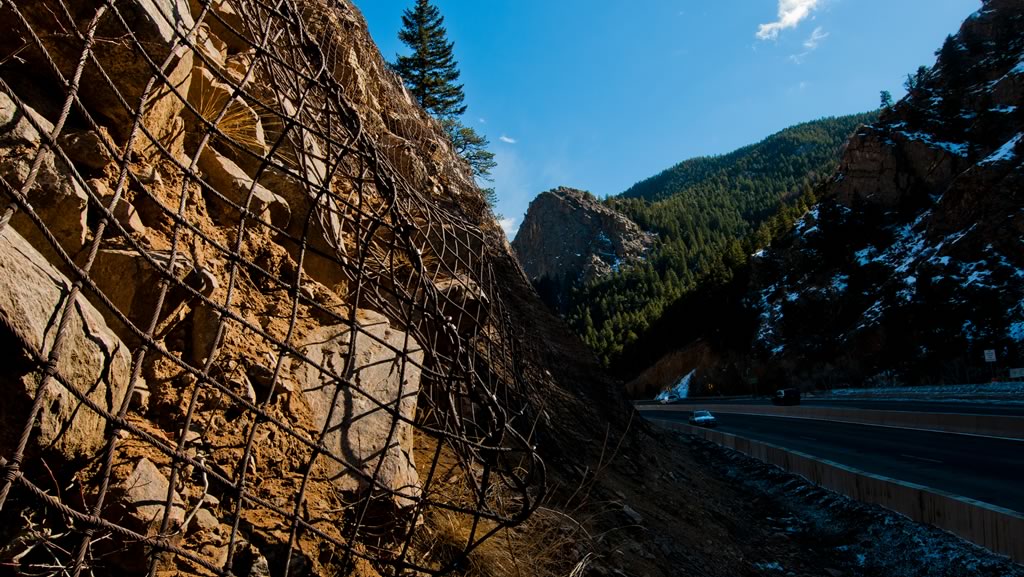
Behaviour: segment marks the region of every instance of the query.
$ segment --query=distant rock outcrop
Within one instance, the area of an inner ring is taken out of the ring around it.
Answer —
[[[547,303],[560,311],[565,306],[568,292],[572,287],[615,272],[623,265],[640,259],[651,244],[651,237],[625,216],[603,205],[591,193],[569,188],[561,187],[538,195],[530,204],[524,220],[512,244],[525,271]]]

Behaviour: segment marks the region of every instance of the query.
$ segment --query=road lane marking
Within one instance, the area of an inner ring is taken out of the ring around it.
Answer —
[[[932,463],[943,464],[943,461],[911,455],[905,454],[900,454],[900,456],[921,461],[930,462]]]
[[[832,423],[836,423],[903,430],[917,431],[936,434],[944,434],[965,436],[986,439],[991,439],[1024,443],[1024,438],[999,436],[965,432],[902,426],[887,425],[876,423],[869,423],[831,418],[820,418],[792,415],[756,413],[729,411],[720,411],[723,415],[742,415],[767,418],[798,419],[809,421],[824,421]],[[641,410],[640,413],[649,412],[657,413],[659,411],[645,411]],[[991,416],[989,415],[973,415],[977,416]]]

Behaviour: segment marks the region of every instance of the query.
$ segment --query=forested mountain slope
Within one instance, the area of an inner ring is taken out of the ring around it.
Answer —
[[[724,278],[751,253],[785,230],[813,201],[813,184],[834,170],[843,144],[856,127],[877,117],[875,112],[813,121],[795,126],[727,155],[687,160],[605,202],[657,237],[645,261],[581,285],[571,299],[569,321],[606,362],[614,361],[673,301],[696,288],[702,278]]]
[[[860,124],[872,121],[878,116],[873,112],[810,121],[787,128],[756,143],[722,155],[698,157],[684,161],[658,174],[637,183],[618,196],[623,199],[637,198],[652,201],[659,201],[678,195],[695,195],[712,193],[717,190],[739,187],[752,193],[749,199],[738,199],[738,203],[745,213],[758,209],[756,202],[749,206],[745,201],[758,197],[758,192],[767,186],[777,190],[799,184],[805,176],[836,160],[835,151],[844,144],[852,130]]]

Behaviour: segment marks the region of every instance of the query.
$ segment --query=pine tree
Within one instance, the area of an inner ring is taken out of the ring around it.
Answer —
[[[405,10],[402,17],[403,27],[398,36],[401,41],[413,51],[409,56],[398,56],[393,68],[402,78],[408,89],[426,111],[439,120],[447,133],[454,149],[471,167],[474,177],[489,181],[491,171],[496,165],[493,153],[487,150],[488,140],[473,129],[463,124],[459,118],[465,111],[463,85],[456,83],[460,75],[454,56],[454,43],[448,41],[443,17],[437,7],[432,5],[429,0],[417,0],[413,8]],[[482,192],[488,204],[494,206],[496,199],[494,188],[483,188]]]
[[[490,181],[490,171],[498,165],[494,159],[495,154],[487,150],[490,141],[470,127],[465,126],[457,118],[443,118],[442,125],[448,134],[456,153],[466,160],[472,169],[475,177]],[[489,203],[493,205],[494,189],[488,188],[483,191]]]
[[[397,37],[413,51],[410,56],[398,56],[394,68],[403,79],[407,87],[423,108],[432,115],[440,119],[459,117],[465,112],[463,85],[456,83],[460,75],[453,53],[454,43],[448,41],[443,17],[438,8],[432,5],[429,0],[418,0],[413,8],[405,10],[402,17],[403,27]]]
[[[908,93],[913,93],[923,88],[930,72],[931,71],[929,67],[922,65],[917,69],[916,74],[908,74],[904,86]]]
[[[881,99],[880,107],[883,109],[890,109],[893,105],[893,98],[890,91],[886,90],[880,91],[880,101]]]

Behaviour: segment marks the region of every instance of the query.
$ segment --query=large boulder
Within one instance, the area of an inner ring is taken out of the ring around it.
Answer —
[[[302,269],[310,278],[324,285],[340,296],[345,296],[348,278],[343,267],[346,247],[343,206],[333,194],[318,195],[309,178],[298,177],[293,173],[271,168],[260,177],[260,183],[285,201],[291,210],[291,218],[285,234],[277,240],[297,263],[304,244],[306,251],[302,258]]]
[[[471,337],[476,335],[487,321],[489,298],[480,285],[467,275],[460,274],[453,277],[434,281],[434,285],[440,298],[439,306],[447,322],[451,323],[459,336],[466,337]]]
[[[845,206],[852,206],[857,200],[890,208],[899,206],[909,192],[922,187],[929,190],[941,190],[948,186],[956,175],[963,171],[968,165],[965,157],[950,143],[934,142],[931,137],[920,133],[909,133],[903,130],[889,130],[866,126],[850,139],[839,169],[840,178],[833,185],[835,195]]]
[[[48,358],[57,337],[60,315],[72,288],[71,282],[56,269],[18,233],[8,226],[0,229],[0,343],[5,344],[6,358],[0,370],[0,387],[4,400],[0,405],[0,450],[7,454],[17,441],[42,380],[42,367],[38,360]],[[59,379],[52,381],[43,393],[42,411],[36,418],[32,435],[32,449],[53,450],[68,460],[93,456],[106,442],[107,420],[83,403],[70,392],[73,388],[106,411],[117,413],[126,393],[130,375],[131,359],[127,348],[108,327],[100,313],[79,294],[69,311],[70,316],[56,368]]]
[[[160,292],[159,284],[172,276],[176,281],[189,284],[194,280],[193,265],[190,259],[178,253],[174,267],[169,266],[169,255],[164,251],[154,251],[149,254],[157,263],[160,268],[155,267],[141,254],[132,250],[102,249],[97,252],[90,274],[98,288],[121,314],[125,315],[138,330],[145,332],[149,326],[155,313]],[[182,287],[172,284],[163,302],[160,312],[158,328],[163,326],[167,316],[174,313],[183,302],[191,299],[193,295]],[[121,320],[103,305],[101,309],[109,326],[126,342],[134,346],[142,343],[136,333],[123,324]],[[125,282],[126,277],[134,282]]]
[[[421,341],[429,344],[434,355],[427,360],[428,364],[435,362],[449,362],[463,344],[480,333],[489,321],[490,300],[479,284],[467,275],[459,273],[454,276],[437,279],[432,282],[437,300],[438,315],[417,315],[413,323],[415,333]],[[391,304],[402,306],[397,302]]]
[[[42,139],[40,131],[48,132],[53,130],[53,125],[29,107],[20,107],[6,94],[0,91],[0,175],[18,191],[23,187],[29,176],[37,155],[42,158],[32,187],[28,190],[27,200],[63,249],[72,257],[83,248],[87,232],[86,211],[88,200],[87,192],[72,176],[71,168],[50,149],[40,150]],[[41,248],[54,263],[58,261],[48,242],[36,225],[22,210],[11,219],[12,226],[35,246]]]
[[[112,216],[121,227],[113,226],[107,227],[108,234],[112,236],[120,232],[120,227],[127,234],[142,234],[146,233],[146,228],[136,207],[122,196],[112,208]],[[110,209],[116,192],[104,181],[99,179],[91,179],[88,184],[104,208]]]
[[[114,160],[111,150],[117,150],[106,129],[101,126],[98,131],[88,130],[62,133],[58,143],[60,147],[70,160],[80,168],[100,175]]]
[[[135,529],[153,534],[159,529],[165,512],[169,485],[168,480],[155,464],[143,457],[138,462],[130,474],[118,487],[123,496],[122,503],[129,517],[133,518]],[[182,526],[185,516],[184,503],[176,491],[172,495],[169,517],[171,529]]]
[[[237,11],[233,3],[227,0],[188,0],[192,13],[195,18],[202,16],[202,22],[207,25],[212,33],[232,52],[242,52],[256,45],[256,41],[250,34],[250,30],[241,14]]]
[[[301,260],[304,273],[341,296],[345,295],[347,279],[343,265],[347,245],[345,240],[346,198],[351,202],[351,188],[339,182],[332,186],[324,152],[316,135],[302,126],[301,122],[311,122],[308,112],[297,108],[287,97],[277,95],[286,117],[298,119],[300,124],[288,127],[283,134],[284,125],[275,123],[268,126],[267,142],[279,144],[279,158],[284,165],[269,168],[260,175],[260,184],[285,200],[291,209],[291,220],[285,235],[278,239],[297,263],[304,244],[307,249]]]
[[[176,546],[181,543],[184,520],[186,516],[185,503],[177,491],[171,491],[170,507],[166,506],[170,487],[168,479],[158,466],[143,456],[132,464],[132,460],[118,465],[115,469],[112,491],[116,498],[107,509],[106,516],[123,526],[148,537],[158,537],[165,513],[168,517],[168,530],[160,535]],[[111,541],[100,543],[97,548],[109,566],[115,567],[123,574],[140,574],[148,569],[153,551],[151,547],[129,540],[121,540],[117,535]],[[170,566],[169,556],[157,554],[158,570]]]
[[[333,454],[351,464],[351,469],[331,457],[321,456],[318,460],[325,465],[338,491],[360,497],[379,497],[401,509],[413,505],[421,492],[413,456],[413,428],[419,391],[423,352],[418,343],[405,333],[391,328],[387,319],[375,312],[360,310],[357,314],[357,331],[346,325],[319,328],[309,335],[301,351],[324,370],[303,362],[294,373],[305,401],[311,409],[317,428],[328,431],[323,443]],[[342,383],[350,357],[354,363],[351,380],[359,390]],[[376,485],[369,482],[379,464],[380,468]]]
[[[286,201],[249,177],[237,164],[207,146],[199,157],[199,166],[207,183],[234,206],[230,205],[210,192],[206,195],[209,202],[218,207],[217,213],[223,225],[226,220],[233,224],[237,222],[239,213],[238,207],[244,206],[260,220],[282,228],[288,227],[290,219],[290,208]]]

